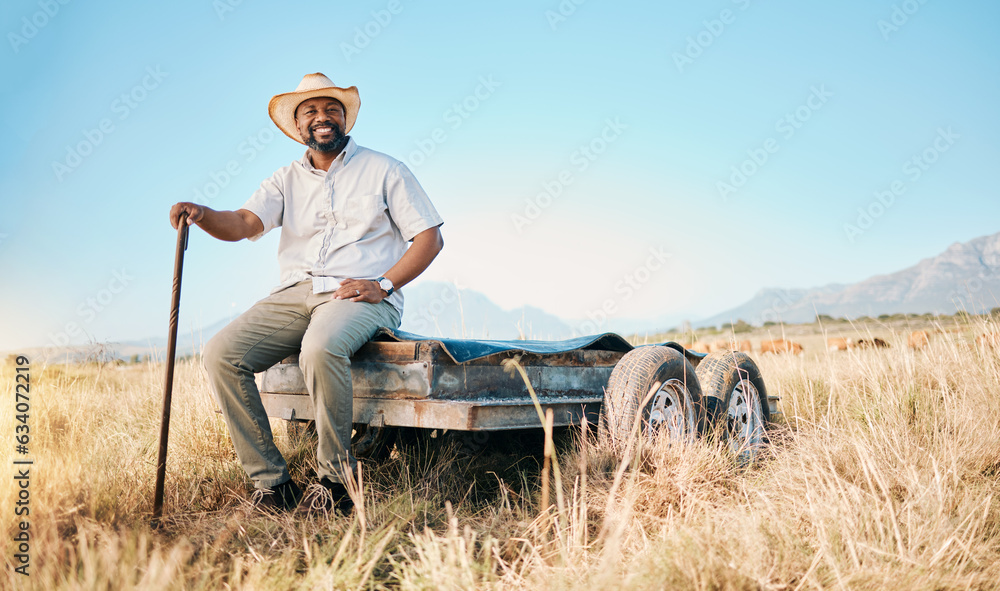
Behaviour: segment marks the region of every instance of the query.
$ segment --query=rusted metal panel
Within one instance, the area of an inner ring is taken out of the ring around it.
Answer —
[[[352,383],[355,397],[396,396],[426,398],[430,391],[430,371],[427,362],[412,362],[407,364],[384,363],[358,363],[352,365]],[[301,369],[296,365],[281,363],[257,376],[258,388],[262,393],[287,394],[308,394]]]
[[[287,420],[315,420],[314,409],[309,395],[287,394],[281,394],[266,392],[261,392],[261,400],[269,417],[281,418]]]
[[[532,428],[542,428],[535,406],[521,403],[507,403],[503,401],[494,401],[493,403],[476,405],[472,410],[473,415],[470,422],[474,426],[469,430],[498,430]],[[602,399],[586,398],[584,399],[568,399],[540,404],[544,411],[549,408],[553,409],[554,426],[580,425],[581,418],[586,417],[589,424],[597,425]]]
[[[541,426],[535,406],[522,400],[457,401],[387,399],[354,399],[353,422],[383,426],[392,426],[474,431],[534,428]],[[292,420],[314,420],[315,416],[310,398],[306,395],[262,393],[261,397],[269,416]],[[596,424],[601,400],[592,398],[577,398],[542,404],[542,409],[552,408],[555,426],[579,425],[581,417],[586,416],[589,422]]]
[[[516,429],[539,426],[537,414],[523,380],[504,371],[502,362],[514,356],[515,352],[505,351],[458,365],[437,341],[415,342],[368,342],[352,358],[352,381],[354,392],[354,420],[361,423],[437,429],[478,430]],[[623,356],[622,352],[578,350],[551,354],[520,354],[520,362],[544,407],[553,407],[556,425],[578,424],[581,417],[586,416],[595,421],[606,383],[615,364]],[[268,415],[293,420],[312,420],[315,416],[296,354],[256,377]]]
[[[427,362],[413,361],[407,363],[352,363],[351,369],[354,398],[377,398],[381,397],[426,398],[431,395],[431,368]]]
[[[456,365],[434,367],[432,376],[431,389],[433,398],[454,400],[506,398],[529,398],[529,392],[520,374],[510,375],[498,366],[480,366]],[[539,398],[593,396],[601,397],[613,367],[568,367],[526,366],[525,371]]]
[[[262,393],[295,394],[308,393],[301,370],[297,365],[289,364],[283,362],[256,376],[258,388]]]

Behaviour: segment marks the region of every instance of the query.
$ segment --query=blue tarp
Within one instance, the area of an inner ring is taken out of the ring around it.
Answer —
[[[373,341],[391,342],[426,341],[439,343],[456,363],[462,363],[505,351],[524,352],[538,354],[548,354],[561,353],[578,350],[596,350],[620,352],[625,353],[635,348],[622,337],[613,333],[580,337],[561,341],[535,341],[531,340],[515,341],[481,340],[451,339],[427,337],[403,331],[380,328],[374,336]]]

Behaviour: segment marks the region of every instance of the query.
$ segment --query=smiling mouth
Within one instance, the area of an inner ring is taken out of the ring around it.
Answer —
[[[319,126],[312,128],[313,133],[323,134],[330,133],[334,132],[331,126]]]

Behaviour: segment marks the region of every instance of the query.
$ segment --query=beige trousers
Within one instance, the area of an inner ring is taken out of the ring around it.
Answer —
[[[316,412],[318,478],[326,477],[335,482],[344,482],[344,467],[354,470],[357,461],[350,452],[353,412],[353,394],[350,370],[350,356],[374,335],[379,327],[399,328],[400,313],[386,301],[375,304],[332,299],[332,293],[313,294],[311,281],[304,281],[271,295],[260,301],[214,336],[205,347],[203,360],[212,393],[220,407],[242,466],[258,488],[271,488],[290,479],[285,460],[274,444],[269,422],[253,374],[263,371],[288,356],[299,351],[299,363]]]

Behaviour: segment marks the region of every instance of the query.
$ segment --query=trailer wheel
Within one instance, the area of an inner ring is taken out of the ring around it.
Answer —
[[[767,442],[767,426],[770,420],[770,414],[766,389],[759,370],[754,361],[745,353],[733,351],[711,353],[703,359],[696,370],[709,411],[709,422],[722,428],[731,448],[741,459],[752,460]]]
[[[645,440],[650,441],[661,435],[667,436],[670,441],[691,441],[705,429],[705,415],[700,388],[695,370],[682,354],[673,349],[661,346],[643,346],[630,351],[616,365],[611,375],[602,406],[600,426],[602,433],[616,451],[624,450],[633,432],[636,418],[640,418],[640,434]]]

